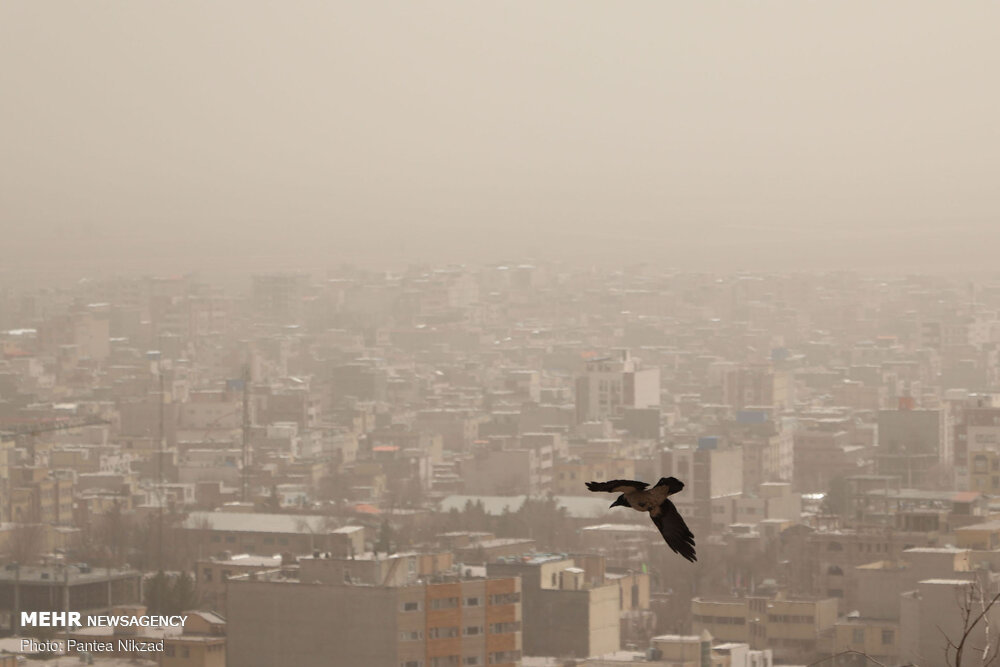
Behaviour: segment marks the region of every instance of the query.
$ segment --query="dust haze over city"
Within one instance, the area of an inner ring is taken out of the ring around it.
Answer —
[[[1000,276],[993,262],[1000,237],[999,4],[909,2],[341,2],[67,3],[0,2],[0,665],[46,665],[445,667],[496,665],[527,667],[769,667],[773,665],[979,666],[995,663],[1000,637]]]

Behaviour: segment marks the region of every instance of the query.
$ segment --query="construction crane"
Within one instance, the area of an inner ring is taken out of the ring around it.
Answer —
[[[72,417],[43,421],[35,421],[16,426],[0,428],[0,437],[13,438],[36,435],[41,433],[71,429],[94,425],[107,425],[113,422],[96,416],[82,416],[80,417]]]
[[[41,420],[23,423],[19,425],[0,428],[0,440],[6,440],[11,439],[25,441],[32,459],[36,456],[33,436],[44,433],[66,430],[96,425],[107,425],[113,422],[100,417],[88,415],[86,416],[60,418],[49,420]]]

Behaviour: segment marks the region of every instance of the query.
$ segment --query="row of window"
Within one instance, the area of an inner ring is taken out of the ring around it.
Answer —
[[[498,623],[490,624],[490,632],[493,634],[502,634],[516,632],[521,630],[521,622],[504,622]]]
[[[168,657],[173,657],[178,656],[182,658],[190,658],[191,654],[190,647],[184,646],[176,647],[172,645],[164,645],[164,654]],[[224,650],[224,646],[220,644],[215,645],[211,644],[205,647],[206,652],[211,653],[216,652],[220,652]]]
[[[519,661],[521,658],[521,651],[517,650],[494,652],[489,654],[489,664],[493,665],[496,664],[501,664],[515,662]]]
[[[213,582],[213,568],[203,568],[203,582]],[[232,574],[230,570],[222,570],[220,580],[224,581],[229,578]]]
[[[793,623],[812,624],[816,621],[813,616],[799,615],[787,615],[769,614],[767,618],[769,622],[776,623]]]
[[[725,624],[740,625],[745,625],[747,620],[743,617],[713,616],[709,615],[699,615],[695,614],[693,617],[693,621],[708,624],[717,624],[721,625]]]
[[[288,537],[281,537],[277,538],[271,537],[264,537],[262,542],[266,545],[272,545],[276,544],[281,545],[288,545],[289,541]],[[216,543],[221,542],[224,537],[218,534],[212,534],[210,540],[211,542]],[[229,544],[236,544],[236,536],[232,535],[225,535],[225,542]],[[249,548],[253,546],[252,544],[244,545]]]
[[[428,639],[454,638],[459,636],[460,627],[455,626],[435,627],[428,630],[427,635]],[[489,629],[491,634],[502,634],[521,631],[521,622],[491,623]],[[420,630],[400,632],[400,641],[419,641],[424,639],[424,632]],[[462,636],[476,636],[484,633],[484,627],[477,625],[463,627],[461,631]]]
[[[737,507],[737,514],[744,515],[753,515],[757,514],[757,508],[753,507]],[[712,512],[715,514],[724,514],[728,508],[724,505],[716,505],[712,507]]]
[[[430,609],[436,610],[457,608],[460,603],[460,599],[456,597],[450,597],[448,598],[435,598],[430,601]],[[511,593],[491,595],[488,602],[492,605],[511,604],[520,602],[520,593]],[[416,612],[421,610],[423,606],[421,601],[406,601],[401,604],[400,608],[402,612]],[[469,607],[473,607],[480,606],[482,601],[480,597],[466,597],[464,600],[464,606]]]
[[[871,543],[857,543],[857,552],[889,552],[889,543],[875,543],[874,545]],[[844,547],[840,542],[834,541],[828,542],[827,551],[843,551]]]
[[[433,627],[428,630],[428,638],[433,639],[455,638],[459,636],[459,628],[454,626],[448,626],[446,627]]]
[[[429,667],[455,667],[461,666],[471,667],[483,664],[479,656],[468,656],[462,657],[455,655],[436,657],[430,659]],[[487,664],[494,665],[516,662],[521,659],[521,652],[517,650],[509,651],[494,652],[489,654]],[[400,662],[400,667],[424,667],[424,660],[409,660]]]
[[[862,628],[857,628],[852,631],[852,643],[864,645],[865,640],[865,630]],[[881,641],[882,645],[891,645],[894,641],[894,631],[890,629],[883,629],[881,632]]]

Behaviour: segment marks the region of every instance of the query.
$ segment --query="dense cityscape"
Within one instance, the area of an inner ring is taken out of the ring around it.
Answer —
[[[15,665],[26,637],[37,665],[79,664],[48,641],[132,639],[121,651],[83,655],[96,665],[435,667],[460,665],[714,667],[824,664],[951,664],[960,641],[989,652],[1000,609],[992,607],[1000,579],[1000,282],[914,275],[682,273],[645,264],[608,272],[541,263],[416,267],[393,274],[343,266],[322,276],[291,272],[248,275],[242,289],[226,292],[194,275],[80,281],[60,289],[8,289],[0,294],[0,508],[2,665]],[[655,480],[668,475],[685,481],[673,501],[696,537],[698,560],[692,564],[674,554],[644,515],[608,506],[613,497],[588,493],[585,481],[612,479]],[[179,615],[180,627],[23,627],[24,612],[133,616]]]

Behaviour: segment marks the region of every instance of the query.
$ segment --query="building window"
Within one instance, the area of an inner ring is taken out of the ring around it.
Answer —
[[[482,630],[482,626],[466,626],[463,633],[467,636],[472,636],[481,634]]]
[[[480,597],[468,597],[465,601],[465,605],[470,607],[475,606],[480,606]]]
[[[883,645],[891,645],[894,641],[894,631],[890,629],[886,630],[882,630],[881,636]]]
[[[411,601],[402,603],[402,612],[414,612],[420,610],[420,603],[416,601]]]
[[[400,641],[418,641],[423,639],[423,632],[416,630],[414,631],[405,631],[400,633]]]
[[[511,651],[506,651],[490,653],[489,656],[489,664],[502,664],[512,662],[518,662],[521,658],[521,652],[517,650],[513,650]]]
[[[451,597],[447,598],[439,598],[431,600],[431,609],[447,609],[457,607],[459,604],[459,598]]]
[[[422,661],[416,660],[412,660],[410,661],[400,662],[400,667],[423,667]]]
[[[433,627],[428,632],[428,636],[430,639],[451,638],[459,636],[459,627]]]
[[[857,644],[864,644],[864,629],[854,629],[852,633],[852,643]]]
[[[213,578],[212,575],[212,568],[203,568],[203,581],[207,582],[211,582]]]
[[[463,665],[470,666],[480,665],[481,664],[479,656],[468,656],[463,659]]]
[[[495,623],[490,625],[490,634],[505,634],[519,631],[521,628],[520,622],[506,622],[504,623]]]

